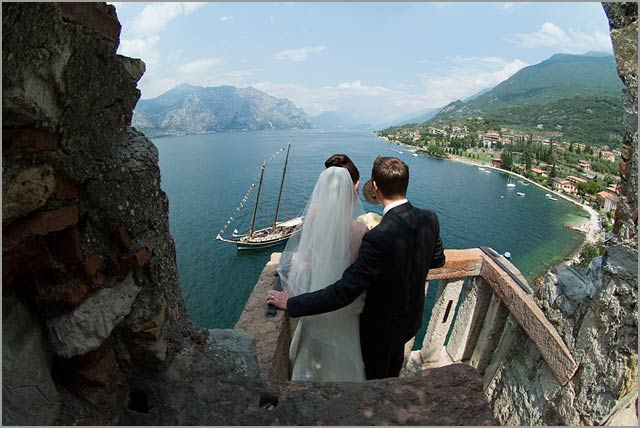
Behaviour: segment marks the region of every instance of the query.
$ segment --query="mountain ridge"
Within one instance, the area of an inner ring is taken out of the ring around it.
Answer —
[[[313,124],[309,116],[288,99],[273,97],[252,87],[240,88],[228,85],[213,87],[198,86],[183,83],[154,98],[139,101],[134,111],[132,125],[150,136],[195,134],[211,132],[246,131],[273,129],[312,128]]]

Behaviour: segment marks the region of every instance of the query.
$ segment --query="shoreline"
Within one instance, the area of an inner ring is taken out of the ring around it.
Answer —
[[[486,168],[512,175],[528,182],[548,192],[576,205],[589,216],[584,218],[578,225],[568,224],[563,225],[582,234],[584,238],[569,255],[564,258],[562,263],[570,265],[579,260],[579,256],[586,243],[593,244],[605,238],[601,224],[600,214],[590,206],[575,200],[562,193],[547,187],[518,173],[498,168],[481,160],[473,160],[463,157],[449,154],[447,158],[441,159],[464,163],[473,166]],[[416,153],[417,147],[398,142],[392,141],[385,137],[379,137],[389,143],[403,147],[409,151]],[[559,264],[554,263],[546,267],[546,273],[550,273],[551,269]],[[543,274],[536,278],[534,282],[536,282]]]

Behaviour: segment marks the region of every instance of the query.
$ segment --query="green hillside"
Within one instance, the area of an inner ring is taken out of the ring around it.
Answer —
[[[615,60],[612,55],[580,55],[558,54],[538,64],[524,68],[489,91],[466,103],[458,100],[447,105],[433,118],[424,124],[436,126],[456,122],[466,118],[481,117],[500,125],[522,130],[538,130],[562,132],[562,139],[571,142],[589,143],[598,146],[607,145],[615,147],[620,146],[623,132],[622,113],[622,84],[617,74]]]

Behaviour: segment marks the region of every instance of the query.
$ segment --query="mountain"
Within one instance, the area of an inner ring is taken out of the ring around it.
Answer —
[[[205,87],[182,84],[153,99],[140,100],[135,108],[132,125],[150,136],[194,134],[212,132],[270,129],[313,128],[311,119],[303,110],[298,108],[289,100],[275,98],[251,87],[239,88],[231,86]]]
[[[557,54],[542,62],[522,69],[492,89],[466,102],[457,100],[444,107],[427,123],[432,124],[473,117],[483,117],[494,121],[501,125],[525,128],[542,128],[546,130],[560,131],[567,140],[586,138],[588,143],[618,145],[622,134],[622,103],[621,90],[623,86],[617,74],[615,59],[612,55],[604,55],[600,53],[589,53],[584,55]]]

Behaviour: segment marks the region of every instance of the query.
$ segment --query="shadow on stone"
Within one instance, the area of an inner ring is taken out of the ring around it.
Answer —
[[[153,407],[150,403],[148,398],[146,392],[140,389],[132,389],[129,394],[129,400],[127,404],[127,408],[135,412],[144,414],[148,414]]]

